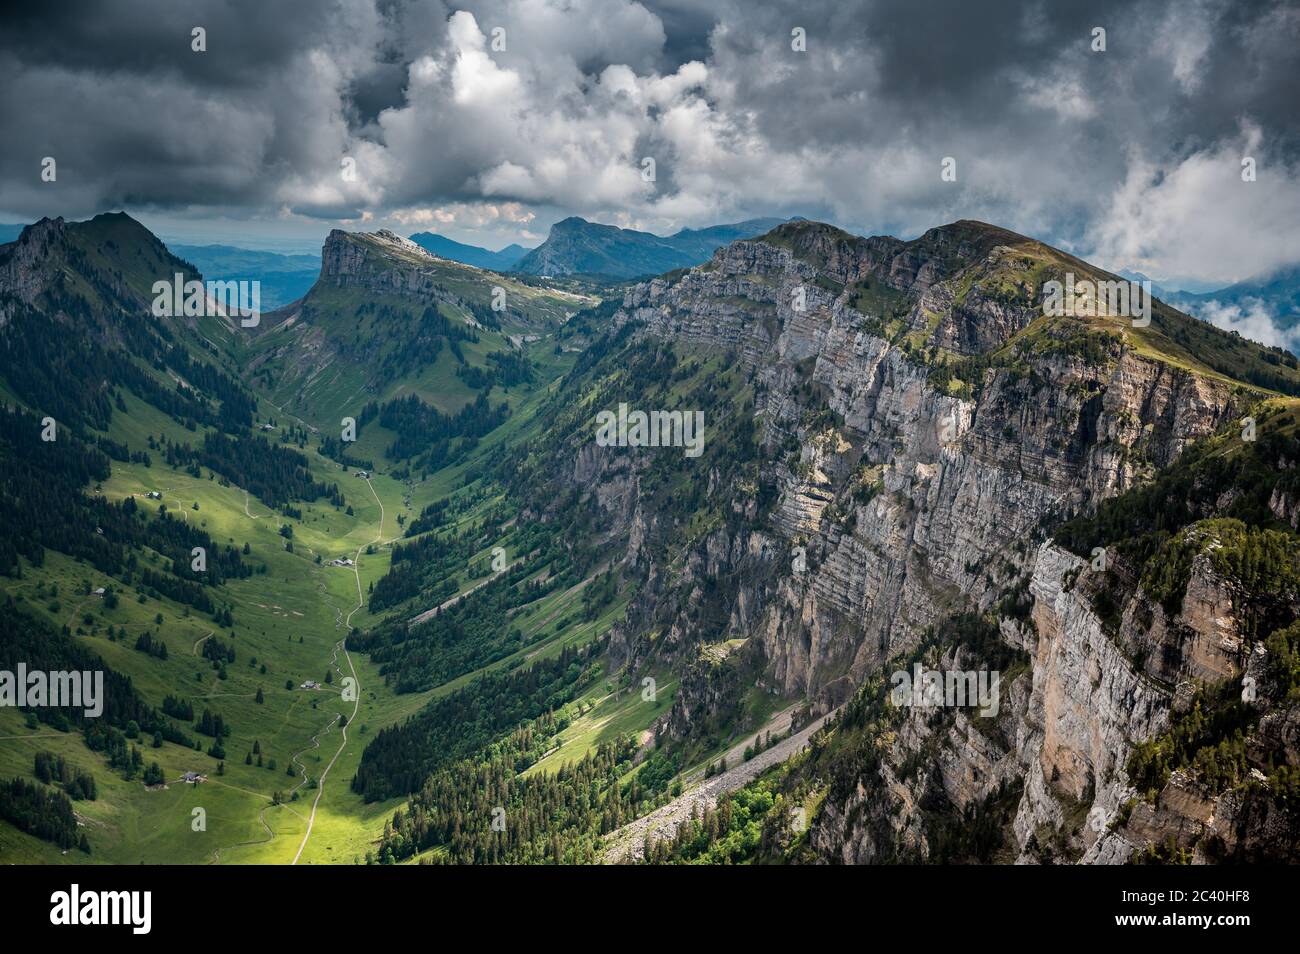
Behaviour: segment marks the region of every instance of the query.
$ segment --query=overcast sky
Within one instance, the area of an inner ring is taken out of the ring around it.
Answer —
[[[749,0],[696,3],[691,0],[492,0],[451,4],[426,0],[91,0],[35,4],[0,17],[0,222],[125,208],[164,235],[189,241],[317,244],[330,227],[434,231],[478,245],[538,244],[551,223],[569,214],[659,232],[765,215],[805,215],[866,234],[913,235],[960,217],[979,218],[1039,237],[1112,268],[1135,269],[1170,283],[1227,283],[1300,258],[1300,4],[1241,0],[1154,0],[1150,2]],[[206,53],[191,50],[193,27],[206,29]],[[943,158],[956,159],[956,182],[941,180]],[[58,162],[55,182],[40,179],[46,156]],[[1256,181],[1242,181],[1242,158],[1255,159]],[[1105,52],[1093,51],[1096,27],[1105,29]],[[806,51],[791,49],[796,28],[806,35]],[[493,29],[503,30],[504,50],[493,50]],[[645,158],[654,159],[654,181],[642,175]],[[344,178],[343,159],[355,161],[355,178]]]

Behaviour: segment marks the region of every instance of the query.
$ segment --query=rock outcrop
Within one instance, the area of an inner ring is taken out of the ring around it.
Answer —
[[[1014,794],[1011,859],[1121,861],[1133,848],[1104,835],[1134,794],[1123,769],[1133,745],[1165,729],[1181,683],[1240,675],[1246,649],[1234,628],[1230,591],[1200,562],[1194,569],[1182,613],[1172,620],[1136,587],[1118,629],[1092,606],[1085,562],[1050,543],[1047,530],[1063,517],[1136,486],[1242,410],[1248,398],[1233,382],[1160,358],[1127,322],[1113,316],[1089,322],[1045,320],[1037,291],[1052,270],[1089,267],[1006,231],[960,222],[910,242],[855,238],[813,223],[789,223],[761,240],[733,242],[700,267],[633,286],[612,318],[613,327],[689,354],[723,354],[749,377],[764,456],[762,473],[779,489],[766,521],[719,527],[670,564],[653,543],[665,521],[639,493],[635,467],[616,455],[579,455],[571,475],[632,545],[625,558],[646,568],[647,582],[613,641],[616,662],[634,667],[652,655],[688,660],[703,640],[746,639],[726,665],[757,674],[759,686],[828,712],[960,609],[988,610],[1012,588],[1029,606],[1022,619],[1003,619],[1003,637],[1030,661],[1004,689],[1007,699],[992,731],[961,714],[935,738],[922,715],[910,712],[890,746],[881,774],[841,804],[828,803],[810,839],[822,854],[849,862],[926,856],[928,839],[916,808],[936,790],[958,809]],[[668,724],[681,737],[699,729],[719,707],[720,678],[687,681]],[[688,609],[719,586],[726,587],[723,632],[703,632]],[[747,488],[720,488],[709,492],[723,513],[754,513],[755,497]],[[923,754],[929,769],[900,771]]]

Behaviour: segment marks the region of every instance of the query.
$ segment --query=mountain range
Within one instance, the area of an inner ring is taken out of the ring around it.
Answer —
[[[572,217],[554,225],[546,242],[532,251],[514,243],[497,251],[462,243],[428,231],[410,235],[409,240],[436,257],[500,273],[546,274],[555,276],[592,275],[614,280],[653,274],[704,263],[717,248],[738,238],[755,236],[780,223],[780,219],[760,219],[696,230],[685,230],[668,237],[592,223]],[[310,289],[320,269],[320,258],[308,255],[292,255],[220,245],[174,245],[173,251],[211,279],[257,279],[262,282],[263,304],[273,309],[299,299]],[[14,226],[10,237],[16,237],[22,227]],[[4,238],[6,226],[0,226],[0,238]]]
[[[708,260],[716,249],[738,239],[757,236],[782,223],[780,219],[762,218],[697,230],[684,230],[664,238],[650,233],[589,222],[575,216],[554,223],[545,242],[519,259],[514,270],[532,275],[555,276],[586,274],[622,279],[654,275],[696,265]]]
[[[392,232],[330,232],[311,288],[250,324],[204,305],[191,315],[159,310],[153,283],[202,270],[120,212],[81,222],[43,219],[0,248],[0,669],[104,669],[107,689],[102,718],[73,707],[0,707],[0,848],[7,860],[199,863],[375,862],[500,863],[1160,863],[1300,860],[1300,439],[1300,363],[1290,352],[1258,345],[1155,301],[1147,322],[1113,308],[1060,315],[1043,306],[1047,283],[1117,279],[1072,255],[995,225],[963,219],[906,241],[799,220],[656,237],[568,219],[509,276],[450,260]],[[575,290],[539,276],[658,267],[671,256],[699,256],[645,281]],[[191,825],[197,808],[211,809],[202,838]]]
[[[193,245],[173,244],[168,247],[177,256],[193,264],[200,273],[213,280],[246,280],[255,279],[261,282],[261,302],[264,308],[275,308],[301,298],[314,285],[320,270],[320,259],[318,255],[287,254],[222,245]]]
[[[1169,293],[1166,299],[1175,306],[1202,317],[1210,318],[1207,309],[1213,307],[1236,307],[1248,312],[1253,308],[1261,308],[1281,328],[1291,329],[1300,324],[1300,264],[1282,268],[1212,291],[1196,294],[1181,292]]]
[[[422,232],[410,235],[409,239],[431,253],[440,257],[485,269],[501,272],[510,271],[530,250],[517,244],[511,244],[497,251],[493,251],[480,247],[459,242],[431,232]]]

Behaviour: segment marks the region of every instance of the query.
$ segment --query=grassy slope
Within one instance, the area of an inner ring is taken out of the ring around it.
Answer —
[[[460,489],[478,457],[500,443],[537,433],[542,424],[532,412],[552,383],[492,396],[514,401],[518,411],[468,461],[407,485],[380,474],[370,482],[384,507],[384,520],[366,482],[307,448],[315,477],[338,483],[356,514],[350,518],[322,501],[302,505],[302,520],[287,520],[238,488],[166,468],[155,453],[153,466],[116,463],[101,492],[113,500],[135,494],[146,508],[159,505],[143,496],[157,490],[169,509],[201,524],[217,542],[251,546],[250,563],[266,562],[269,572],[226,584],[220,594],[234,605],[237,659],[223,682],[194,649],[215,626],[205,617],[164,599],[138,604],[129,591],[114,611],[77,591],[111,583],[108,578],[56,553],[21,581],[0,580],[0,587],[59,624],[77,625],[85,612],[94,620],[84,636],[109,665],[130,676],[147,701],[159,706],[164,695],[178,694],[223,715],[236,731],[226,742],[226,775],[218,777],[211,757],[176,745],[145,749],[146,762],[157,759],[170,781],[191,770],[207,772],[210,781],[197,787],[174,782],[163,792],[147,792],[139,781],[126,782],[109,772],[76,734],[26,729],[15,711],[0,711],[0,777],[31,774],[33,753],[48,748],[96,775],[101,797],[75,806],[86,819],[96,862],[289,862],[299,847],[315,790],[300,787],[298,800],[274,807],[272,793],[290,795],[302,779],[284,774],[294,754],[314,779],[339,747],[336,713],[351,710],[334,691],[285,691],[285,681],[322,680],[344,631],[339,622],[357,607],[357,578],[350,569],[317,565],[313,558],[358,557],[361,591],[387,571],[390,541],[400,536],[397,514],[412,518],[429,502]],[[405,720],[433,696],[453,691],[483,672],[556,655],[564,645],[582,644],[604,633],[622,614],[626,600],[616,601],[591,622],[580,619],[581,585],[522,606],[512,620],[527,636],[523,650],[426,693],[398,696],[389,691],[366,656],[351,655],[363,692],[347,746],[330,773],[302,863],[352,862],[365,856],[400,800],[366,805],[347,787],[367,740],[382,726]],[[640,732],[671,698],[672,684],[661,687],[660,705],[647,712],[610,697],[567,734],[563,761],[571,761],[609,735],[601,730],[617,700],[617,729]],[[127,393],[128,412],[115,414],[110,436],[135,448],[146,447],[149,435],[193,442],[201,437]],[[54,847],[0,825],[0,860],[52,862],[65,858]],[[539,344],[532,348],[540,379],[552,382],[574,360]],[[382,463],[382,449],[392,437],[374,424],[365,430],[354,451]],[[132,649],[137,634],[157,629],[169,647],[169,659],[160,661]],[[38,581],[60,586],[58,613],[32,595]],[[277,770],[242,764],[255,738]],[[191,832],[191,809],[207,809],[207,832]],[[295,553],[287,553],[278,526],[293,524]],[[363,606],[351,619],[362,628],[377,621]],[[103,633],[109,624],[127,631],[125,639],[111,643]],[[461,519],[468,523],[494,501],[489,499]],[[247,665],[251,656],[269,668],[265,675]],[[253,701],[259,685],[266,696],[264,706]],[[373,555],[364,550],[378,538]]]
[[[31,593],[38,580],[60,583],[60,612],[46,615],[59,624],[91,612],[100,634],[84,636],[109,665],[129,675],[146,699],[157,706],[169,692],[189,697],[199,712],[206,705],[221,713],[236,730],[227,743],[226,777],[217,779],[211,757],[171,745],[145,752],[147,759],[157,757],[171,778],[186,770],[208,771],[211,781],[188,800],[166,795],[167,811],[156,810],[164,793],[147,793],[139,782],[123,783],[100,766],[94,773],[106,795],[83,808],[93,820],[100,810],[123,825],[105,839],[91,837],[97,859],[121,861],[208,860],[213,849],[222,848],[221,860],[289,860],[297,839],[278,836],[265,844],[233,849],[235,844],[266,834],[255,819],[274,791],[288,792],[299,781],[284,774],[292,755],[310,746],[312,737],[345,708],[336,692],[286,691],[285,681],[323,680],[342,630],[341,619],[357,605],[357,582],[351,570],[315,565],[313,555],[354,557],[371,539],[396,536],[395,516],[403,509],[401,486],[381,476],[374,483],[387,515],[381,530],[378,507],[363,481],[335,470],[316,457],[319,476],[338,481],[357,514],[352,519],[321,503],[303,506],[303,521],[295,521],[295,554],[286,553],[277,529],[282,519],[238,489],[157,466],[116,464],[103,493],[114,499],[160,490],[164,503],[203,525],[217,542],[250,543],[253,562],[266,561],[268,573],[225,584],[221,594],[234,605],[237,659],[223,682],[195,652],[195,643],[215,629],[211,621],[162,599],[139,604],[129,592],[112,611],[93,598],[72,597],[85,579],[93,588],[110,580],[58,554],[49,554],[46,567],[20,581],[3,580],[3,588],[14,595]],[[383,699],[382,684],[364,659],[355,660],[364,695],[352,737],[364,742],[363,724],[378,726],[401,718],[419,706],[419,698]],[[0,775],[30,772],[33,746],[4,745]],[[161,662],[131,648],[138,633],[157,628],[169,647],[169,659]],[[75,735],[39,743],[79,762],[98,762]],[[336,729],[300,759],[311,776],[318,774],[338,737]],[[206,804],[219,791],[220,814],[210,807],[207,833],[190,833],[187,805]],[[387,552],[381,548],[373,555],[361,554],[359,572],[363,588],[387,569]],[[278,760],[276,772],[242,765],[254,739],[260,740],[264,757]],[[273,810],[285,832],[301,831],[303,824],[288,808]],[[332,771],[333,788],[344,789],[351,772],[345,756]],[[102,633],[109,624],[127,629],[127,639],[111,643]],[[138,427],[147,414],[117,415]],[[264,706],[253,701],[259,686],[266,696]],[[165,624],[155,628],[155,613],[162,613]],[[12,712],[17,735],[26,733]]]
[[[299,848],[315,791],[284,772],[295,756],[309,778],[317,777],[339,746],[338,713],[352,710],[334,691],[285,690],[285,681],[321,680],[336,657],[345,617],[362,628],[376,621],[358,602],[358,576],[361,593],[388,570],[388,542],[400,536],[397,514],[412,518],[426,504],[459,488],[473,460],[407,486],[378,474],[370,485],[307,447],[315,477],[338,483],[355,513],[350,517],[322,502],[302,505],[303,519],[287,521],[238,488],[171,470],[154,453],[153,467],[114,462],[112,477],[99,489],[112,500],[143,495],[160,491],[167,508],[201,524],[219,543],[250,544],[252,564],[266,562],[269,572],[223,585],[218,597],[234,606],[237,660],[223,682],[197,652],[214,627],[210,620],[166,599],[138,602],[129,590],[114,610],[81,592],[114,581],[56,552],[20,580],[0,580],[0,588],[59,625],[68,624],[112,666],[130,677],[146,700],[157,706],[168,693],[191,699],[197,714],[207,705],[233,725],[223,777],[211,756],[168,743],[155,750],[144,740],[145,762],[157,760],[172,784],[157,793],[112,774],[77,734],[28,729],[15,711],[0,709],[0,777],[31,774],[33,753],[48,748],[95,775],[100,798],[76,804],[90,834],[94,862],[287,862]],[[398,696],[387,690],[368,658],[352,655],[362,689],[360,706],[345,748],[330,773],[302,862],[350,862],[363,856],[397,801],[366,806],[347,788],[367,739],[379,728],[417,712],[432,693]],[[521,609],[516,623],[534,639],[516,656],[493,664],[493,668],[558,653],[562,644],[586,641],[608,628],[624,604],[609,608],[598,620],[555,630],[550,624],[581,596],[580,587]],[[149,250],[148,261],[125,265],[120,251],[138,241],[136,224],[119,216],[78,224],[74,241],[98,268],[119,271],[136,292],[147,288],[166,261]],[[152,436],[196,443],[203,437],[125,392],[127,412],[115,414],[109,436],[140,451]],[[474,397],[456,375],[451,354],[445,350],[435,365],[378,397],[414,392],[447,412]],[[243,334],[219,319],[201,319],[179,328],[183,339],[215,345],[193,349],[231,370],[245,353]],[[529,413],[549,383],[494,392],[491,399],[511,402],[516,416],[483,441],[481,453],[540,425]],[[0,824],[0,861],[84,861],[77,851],[66,857],[45,843]],[[583,304],[583,298],[508,282],[509,290],[554,325]],[[324,429],[349,399],[305,403],[304,417],[276,410],[274,392],[259,413]],[[504,333],[480,330],[481,342],[463,344],[469,364],[484,367],[487,353],[511,347]],[[352,451],[383,465],[381,453],[394,436],[372,423]],[[541,382],[551,381],[572,363],[539,344],[531,347]],[[132,649],[137,634],[156,630],[170,651],[163,662]],[[255,739],[276,770],[242,764]],[[318,553],[323,563],[340,555],[358,559],[358,571],[315,564]],[[207,772],[210,781],[196,787],[173,781],[189,770]],[[319,383],[320,392],[348,395],[347,381],[338,377]],[[292,523],[296,553],[287,553],[277,527]],[[207,810],[207,831],[191,831],[191,809]],[[275,807],[271,794],[297,789],[300,798]],[[481,282],[483,273],[465,269],[449,283]],[[58,599],[35,597],[37,584],[60,587]],[[104,635],[109,624],[127,633],[115,643]],[[338,302],[337,320],[348,321],[348,302]],[[447,317],[463,322],[468,316],[451,307]],[[266,704],[254,702],[260,686]]]
[[[473,400],[476,393],[455,375],[458,363],[446,347],[432,365],[405,379],[389,381],[377,390],[371,387],[382,360],[399,355],[414,331],[409,324],[361,311],[362,305],[386,306],[418,317],[427,302],[392,292],[378,293],[360,286],[344,287],[322,282],[301,302],[311,313],[311,327],[302,324],[298,307],[270,317],[265,331],[237,344],[245,363],[256,368],[257,380],[270,380],[268,394],[274,404],[313,419],[332,432],[344,416],[357,416],[365,402],[388,400],[413,392],[446,413],[454,412]],[[480,341],[460,344],[468,365],[487,368],[486,354],[511,350],[511,341],[561,326],[570,315],[597,300],[564,290],[532,286],[499,274],[422,254],[409,254],[379,243],[367,234],[354,234],[347,239],[407,269],[417,268],[457,299],[490,308],[495,287],[504,289],[509,310],[503,313],[501,330],[480,328],[465,308],[441,301],[437,310],[452,323],[473,329]],[[363,359],[344,357],[322,362],[317,358],[325,340],[345,343],[368,355]]]

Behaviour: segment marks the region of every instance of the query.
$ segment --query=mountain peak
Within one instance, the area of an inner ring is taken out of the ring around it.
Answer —
[[[655,275],[706,262],[716,249],[738,239],[760,235],[778,223],[779,219],[756,219],[738,223],[718,225],[696,230],[683,230],[669,237],[593,222],[572,215],[554,224],[546,241],[521,259],[516,267],[519,272],[542,275],[596,274],[618,279]]]
[[[43,217],[36,222],[25,226],[22,230],[17,241],[25,243],[36,242],[43,242],[56,235],[64,233],[66,229],[66,222],[61,216],[56,218]]]
[[[468,265],[493,271],[502,272],[510,270],[530,250],[516,244],[511,244],[497,251],[456,241],[433,232],[426,231],[411,235],[410,240],[434,256]]]
[[[152,284],[161,279],[170,280],[176,272],[191,273],[192,268],[171,254],[163,242],[140,222],[123,212],[100,213],[87,220],[67,222],[61,217],[45,217],[23,228],[16,241],[4,246],[8,254],[0,264],[0,289],[7,289],[29,302],[45,292],[61,266],[70,265],[82,276],[94,279],[98,284],[91,297],[102,305],[110,298],[115,306],[132,307],[150,299]]]

